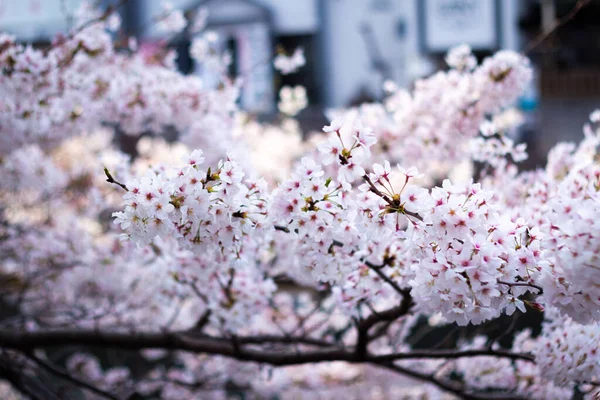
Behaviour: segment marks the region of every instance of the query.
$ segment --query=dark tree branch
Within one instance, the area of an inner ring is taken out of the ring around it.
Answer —
[[[534,362],[534,358],[531,354],[523,353],[514,353],[502,350],[480,349],[476,349],[472,350],[464,350],[460,351],[454,350],[413,350],[409,353],[400,353],[376,356],[371,357],[373,361],[389,361],[405,359],[421,358],[435,358],[454,359],[467,357],[488,356],[506,358],[513,360],[520,360]]]
[[[336,347],[336,344],[323,340],[302,336],[286,336],[264,335],[252,336],[238,337],[237,339],[240,344],[302,344],[320,347]]]
[[[199,320],[197,321],[195,325],[190,331],[201,332],[203,329],[208,323],[210,319],[211,313],[211,311],[207,309],[201,316]]]
[[[276,365],[290,365],[333,360],[349,361],[354,362],[358,361],[353,353],[337,349],[329,349],[299,353],[288,353],[280,351],[266,351],[242,348],[243,344],[282,343],[297,343],[301,340],[288,337],[240,337],[236,339],[236,345],[228,338],[194,337],[187,336],[185,332],[157,333],[101,332],[93,330],[57,330],[29,332],[0,331],[0,347],[9,348],[24,351],[30,351],[35,348],[79,345],[93,347],[105,347],[135,350],[154,348],[169,350],[177,350],[225,356],[247,361],[252,361]]]
[[[301,337],[265,335],[237,337],[235,346],[230,339],[205,336],[195,337],[187,336],[185,332],[158,333],[101,332],[94,330],[74,329],[72,330],[58,330],[23,332],[0,330],[0,347],[8,348],[28,352],[36,348],[69,346],[81,346],[115,348],[134,350],[157,348],[168,350],[177,350],[226,356],[248,361],[260,362],[275,365],[289,365],[336,360],[354,362],[375,362],[417,358],[444,358],[451,359],[476,356],[488,356],[533,361],[532,355],[487,349],[458,351],[454,350],[438,350],[434,351],[418,350],[407,353],[374,356],[365,354],[361,357],[352,352],[336,348],[334,344],[323,340]],[[245,345],[278,344],[304,344],[325,347],[320,350],[307,350],[303,352],[290,354],[280,351],[274,352],[244,348]],[[394,320],[405,313],[406,306],[398,306],[369,317],[359,322],[359,329],[366,330],[379,322]],[[30,354],[26,354],[30,358],[35,358]]]
[[[400,292],[403,297],[401,304],[397,306],[381,312],[373,313],[366,318],[357,323],[357,340],[355,353],[358,358],[364,358],[367,354],[367,348],[370,340],[369,335],[369,330],[375,325],[380,322],[384,322],[393,321],[408,313],[413,304],[412,298],[410,295],[410,289],[401,289]]]
[[[403,301],[399,306],[370,315],[356,324],[359,334],[359,343],[355,351],[347,351],[325,341],[303,337],[262,335],[258,336],[236,337],[234,342],[229,338],[218,338],[205,336],[195,337],[187,336],[190,332],[152,333],[105,332],[91,330],[58,330],[23,332],[0,330],[0,347],[18,350],[27,353],[29,358],[32,350],[38,348],[68,346],[83,346],[139,350],[153,348],[184,351],[214,355],[221,355],[239,360],[269,364],[278,366],[337,361],[344,361],[354,363],[366,363],[390,369],[408,376],[434,384],[443,389],[467,399],[484,399],[489,397],[469,394],[452,383],[440,381],[433,376],[405,369],[394,364],[394,360],[427,358],[454,359],[463,357],[486,356],[533,361],[530,355],[488,349],[457,351],[445,350],[431,351],[417,350],[413,352],[384,355],[370,355],[367,351],[369,329],[378,323],[392,321],[406,314],[413,303],[407,290]],[[318,350],[279,349],[275,351],[264,348],[258,349],[254,346],[270,344],[301,344],[319,346]],[[67,374],[50,365],[54,374],[69,379],[59,374]],[[504,396],[503,399],[514,398]],[[364,345],[364,351],[359,347]]]

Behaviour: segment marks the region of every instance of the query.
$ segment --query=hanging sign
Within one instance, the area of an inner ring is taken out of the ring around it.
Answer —
[[[498,0],[419,0],[419,17],[421,45],[426,52],[444,52],[456,45],[464,43],[469,45],[475,50],[493,50],[499,47],[500,35],[500,4]]]

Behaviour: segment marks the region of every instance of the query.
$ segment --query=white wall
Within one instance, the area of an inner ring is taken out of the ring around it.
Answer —
[[[502,33],[501,44],[504,49],[516,50],[520,50],[521,46],[521,40],[520,40],[518,23],[520,8],[524,3],[522,1],[519,5],[519,0],[501,0],[502,26]]]
[[[16,35],[21,40],[25,41],[50,38],[60,32],[66,32],[68,29],[68,15],[73,14],[81,2],[81,0],[64,0],[65,10],[61,10],[61,1],[57,0],[0,0],[0,32],[8,32]]]
[[[247,111],[260,114],[274,112],[273,71],[269,62],[272,57],[272,47],[269,28],[263,23],[249,23],[247,24],[235,24],[218,26],[213,29],[219,36],[216,47],[221,51],[225,51],[226,41],[230,39],[235,39],[237,48],[237,59],[235,72],[242,83],[240,97],[242,108]],[[202,65],[196,65],[195,73],[202,77],[208,87],[215,87],[219,82],[218,77],[210,71],[204,71]]]
[[[346,105],[359,91],[363,84],[374,94],[381,93],[382,79],[371,66],[365,41],[360,32],[360,23],[367,22],[371,26],[385,60],[392,66],[392,79],[400,85],[408,85],[416,78],[432,72],[432,67],[427,54],[423,54],[419,42],[419,33],[417,5],[420,0],[320,0],[324,18],[320,24],[323,31],[324,65],[325,104],[329,107],[338,107]],[[502,32],[500,40],[501,48],[519,50],[521,46],[518,24],[520,5],[519,0],[500,0]],[[405,23],[405,35],[403,39],[398,36],[396,31],[400,19]],[[376,3],[385,4],[387,9],[382,12],[370,7]]]
[[[277,34],[299,34],[316,32],[319,28],[318,23],[318,13],[317,0],[256,0],[257,2],[266,6],[270,9],[273,15],[274,29]]]
[[[338,107],[347,105],[350,100],[359,93],[361,86],[365,86],[373,94],[378,96],[381,92],[382,78],[372,67],[364,37],[360,32],[361,24],[368,23],[372,30],[381,53],[386,61],[392,68],[392,79],[402,84],[406,79],[406,69],[412,58],[417,56],[416,15],[414,0],[388,0],[386,10],[377,10],[370,7],[374,2],[363,0],[322,0],[324,19],[322,27],[324,44],[324,83],[326,87],[325,105],[329,107]],[[398,35],[398,27],[402,20],[406,29],[403,38]]]

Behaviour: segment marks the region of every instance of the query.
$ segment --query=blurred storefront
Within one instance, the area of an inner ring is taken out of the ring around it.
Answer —
[[[208,11],[208,28],[220,34],[220,47],[232,54],[231,75],[245,75],[245,84],[241,92],[241,106],[258,114],[274,111],[278,89],[285,85],[302,85],[306,87],[310,105],[317,109],[346,106],[382,96],[382,82],[390,79],[402,86],[410,86],[415,79],[444,67],[443,54],[451,46],[465,42],[470,44],[480,58],[502,48],[518,50],[525,48],[538,35],[572,10],[576,0],[185,0],[172,0],[173,6],[191,12],[204,6]],[[539,129],[548,129],[550,138],[559,129],[580,132],[581,121],[595,107],[600,91],[600,1],[594,0],[584,10],[530,53],[538,71],[537,85],[522,103],[526,112],[542,112],[545,121],[557,119]],[[24,41],[46,41],[57,32],[66,31],[72,23],[74,11],[82,0],[43,1],[39,0],[0,0],[0,29],[14,32]],[[130,0],[120,10],[126,32],[144,43],[166,39],[153,22],[162,10],[162,0]],[[307,65],[294,75],[279,75],[269,62],[278,48],[291,52],[297,45],[304,48]],[[181,49],[180,64],[186,72],[202,74],[202,69],[194,65],[186,54],[191,36],[174,43]],[[102,0],[101,5],[115,4],[119,0]]]
[[[355,102],[358,97],[378,99],[382,94],[381,87],[384,80],[391,79],[404,86],[416,78],[430,73],[443,52],[452,45],[468,41],[478,50],[490,52],[500,47],[517,48],[517,0],[300,0],[173,0],[173,6],[189,11],[202,7],[208,8],[208,27],[221,35],[221,47],[233,53],[235,64],[232,72],[239,74],[252,69],[254,75],[246,81],[253,87],[243,89],[242,104],[253,111],[268,111],[275,103],[275,94],[280,86],[301,84],[306,87],[310,103],[330,107],[339,107]],[[56,33],[68,30],[75,9],[81,4],[81,0],[48,1],[28,0],[17,2],[0,0],[0,29],[14,32],[25,41],[44,41]],[[156,41],[165,37],[152,22],[162,11],[162,0],[130,0],[120,9],[127,33],[143,41]],[[269,60],[277,45],[289,52],[299,45],[304,48],[308,65],[296,74],[280,76],[268,66],[262,69],[255,66],[262,60]],[[117,0],[104,0],[102,5],[115,4]]]

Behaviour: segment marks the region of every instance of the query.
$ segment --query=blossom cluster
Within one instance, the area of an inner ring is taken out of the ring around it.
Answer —
[[[506,359],[499,360],[489,356],[480,356],[457,361],[454,370],[459,373],[466,384],[483,389],[495,388],[497,390],[505,390],[513,393],[518,396],[538,400],[567,400],[572,398],[573,390],[573,383],[565,381],[562,385],[556,383],[543,374],[540,366],[524,360],[513,361]],[[541,339],[532,337],[530,329],[516,334],[512,348],[515,351],[530,351],[538,346]],[[463,344],[462,348],[470,350],[482,349],[486,347],[487,338],[483,336],[477,336],[471,341]],[[501,350],[497,344],[492,347],[496,350]]]
[[[464,325],[470,322],[477,323],[496,317],[504,310],[511,314],[518,308],[525,312],[524,303],[518,298],[528,291],[537,291],[530,287],[513,285],[513,283],[526,283],[538,274],[536,268],[540,255],[540,234],[534,229],[529,229],[522,220],[515,223],[505,220],[491,202],[492,193],[481,188],[478,184],[455,186],[446,180],[441,188],[432,188],[431,195],[433,205],[428,213],[423,215],[426,225],[415,230],[413,242],[421,249],[420,262],[415,267],[415,278],[411,283],[415,291],[415,296],[423,303],[424,311],[432,312],[440,311],[445,318],[460,325]]]
[[[296,72],[300,68],[305,65],[306,61],[304,54],[304,50],[300,47],[299,47],[294,50],[294,52],[289,56],[282,52],[276,56],[273,62],[274,67],[284,75],[290,74]]]
[[[535,355],[542,375],[548,380],[552,380],[559,385],[566,385],[572,382],[586,383],[597,382],[600,377],[600,325],[596,323],[582,325],[569,318],[565,319],[561,318],[557,320],[558,312],[550,313],[550,317],[555,319],[547,322],[543,330],[543,336],[536,344]]]
[[[280,91],[280,100],[278,104],[278,108],[280,112],[289,116],[294,116],[307,106],[308,102],[306,93],[306,89],[302,86],[298,86],[294,87],[284,86]]]
[[[525,150],[525,143],[515,145],[514,140],[501,131],[491,122],[485,121],[481,126],[481,136],[474,138],[470,142],[473,160],[479,162],[488,164],[496,168],[500,167],[505,163],[508,156],[516,163],[526,160],[528,156]]]
[[[520,173],[510,169],[500,170],[485,183],[488,187],[498,188],[495,194],[499,204],[503,204],[512,219],[523,218],[528,227],[544,233],[541,237],[540,255],[536,267],[541,273],[532,280],[543,288],[545,302],[559,309],[563,313],[581,323],[598,321],[600,290],[598,270],[595,265],[598,252],[598,239],[595,234],[598,196],[598,179],[600,173],[596,164],[597,148],[600,133],[596,126],[588,125],[585,129],[585,139],[578,145],[566,143],[558,144],[549,154],[546,169]]]
[[[557,184],[555,197],[549,200],[549,208],[547,216],[552,235],[547,247],[548,254],[551,264],[542,282],[549,301],[578,321],[583,323],[600,320],[600,273],[598,266],[600,251],[600,242],[595,232],[600,214],[600,170],[594,162],[580,167],[574,165],[572,170]],[[595,137],[592,141],[596,144],[600,141]]]
[[[365,397],[444,398],[440,390],[457,387],[484,396],[491,392],[537,399],[568,399],[575,388],[593,394],[599,379],[600,276],[598,272],[600,169],[597,165],[600,114],[593,113],[581,145],[560,144],[552,150],[546,169],[519,173],[513,164],[526,158],[525,149],[506,133],[513,123],[498,117],[516,98],[532,76],[528,60],[515,52],[502,51],[478,64],[467,45],[452,50],[446,59],[451,69],[416,82],[413,93],[395,87],[384,103],[335,112],[325,130],[303,144],[298,124],[289,118],[307,105],[303,88],[282,89],[280,108],[286,119],[279,125],[252,121],[235,106],[241,84],[225,76],[228,57],[217,52],[217,34],[203,31],[207,14],[200,12],[189,28],[198,35],[192,43],[192,57],[216,73],[219,85],[211,86],[197,76],[183,76],[173,68],[173,53],[162,46],[116,49],[109,33],[118,27],[118,19],[85,9],[78,18],[93,18],[43,50],[17,43],[13,37],[0,35],[0,155],[0,236],[2,299],[14,313],[0,320],[1,329],[37,331],[64,328],[163,333],[209,339],[219,344],[214,356],[147,348],[139,353],[148,367],[141,378],[120,365],[105,369],[93,356],[75,352],[66,359],[67,371],[109,392],[133,391],[166,399],[227,396],[228,386],[263,397],[310,397],[313,391],[355,387]],[[547,321],[537,337],[523,330],[504,351],[489,337],[458,341],[453,357],[411,358],[419,332],[433,332],[441,325],[478,325],[501,316],[544,311]],[[291,358],[316,347],[326,354],[343,354],[336,362],[274,368],[232,359],[252,360],[251,355],[281,351]],[[113,146],[124,133],[136,138],[147,133],[159,134],[172,129],[179,133],[179,143],[145,136],[137,142],[136,154],[128,155]],[[162,30],[175,33],[190,25],[181,12],[165,4],[163,17],[156,21]],[[294,72],[306,62],[301,48],[290,57],[278,55],[273,64],[284,74]],[[391,373],[342,361],[365,361],[430,382],[419,386],[389,378]],[[479,183],[473,182],[472,160],[487,163],[490,170]],[[462,357],[462,352],[480,351],[482,356]],[[266,164],[275,154],[277,165]]]
[[[214,312],[213,318],[223,318],[217,311],[224,307],[228,311],[225,316],[240,324],[252,315],[243,305],[255,307],[263,306],[274,290],[274,285],[269,279],[261,278],[260,269],[252,268],[268,238],[264,226],[267,219],[265,182],[244,180],[244,174],[238,164],[230,159],[220,162],[216,168],[202,169],[204,158],[200,150],[195,150],[187,157],[185,166],[177,169],[153,170],[141,178],[127,183],[128,192],[124,196],[125,210],[114,214],[115,220],[125,232],[124,237],[140,244],[149,244],[157,237],[174,239],[184,250],[189,250],[197,256],[183,262],[181,273],[174,272],[176,280],[191,280],[210,284],[219,296],[208,298],[208,304]],[[183,266],[193,262],[201,266],[199,273],[189,272]]]
[[[448,61],[452,68],[448,71],[438,72],[429,77],[416,81],[412,93],[407,90],[394,87],[382,104],[369,104],[344,112],[347,118],[356,119],[373,130],[378,142],[375,161],[381,163],[386,160],[416,167],[427,176],[436,179],[446,177],[453,166],[474,156],[469,139],[479,137],[480,127],[487,115],[497,113],[514,102],[531,80],[532,70],[526,58],[514,52],[502,51],[487,59],[477,67],[469,47],[463,47],[455,54],[451,52]],[[491,144],[475,146],[486,153],[490,151]],[[505,139],[502,143],[494,143],[493,147],[505,147]],[[518,158],[522,158],[522,151],[518,151]]]
[[[216,152],[218,157],[224,156],[226,147],[234,147],[234,143],[222,134],[220,140],[215,140],[206,132],[232,124],[232,113],[237,92],[235,87],[225,84],[222,90],[209,90],[199,77],[181,75],[175,69],[168,52],[160,48],[150,54],[137,53],[129,54],[115,49],[107,26],[109,22],[99,19],[53,44],[49,49],[38,49],[17,43],[15,37],[4,34],[0,35],[0,91],[3,100],[0,104],[0,122],[4,128],[0,142],[0,153],[4,154],[27,143],[34,143],[45,147],[54,146],[62,140],[71,136],[93,131],[106,124],[117,125],[126,133],[135,136],[148,132],[161,133],[173,125],[189,143],[222,150]]]

